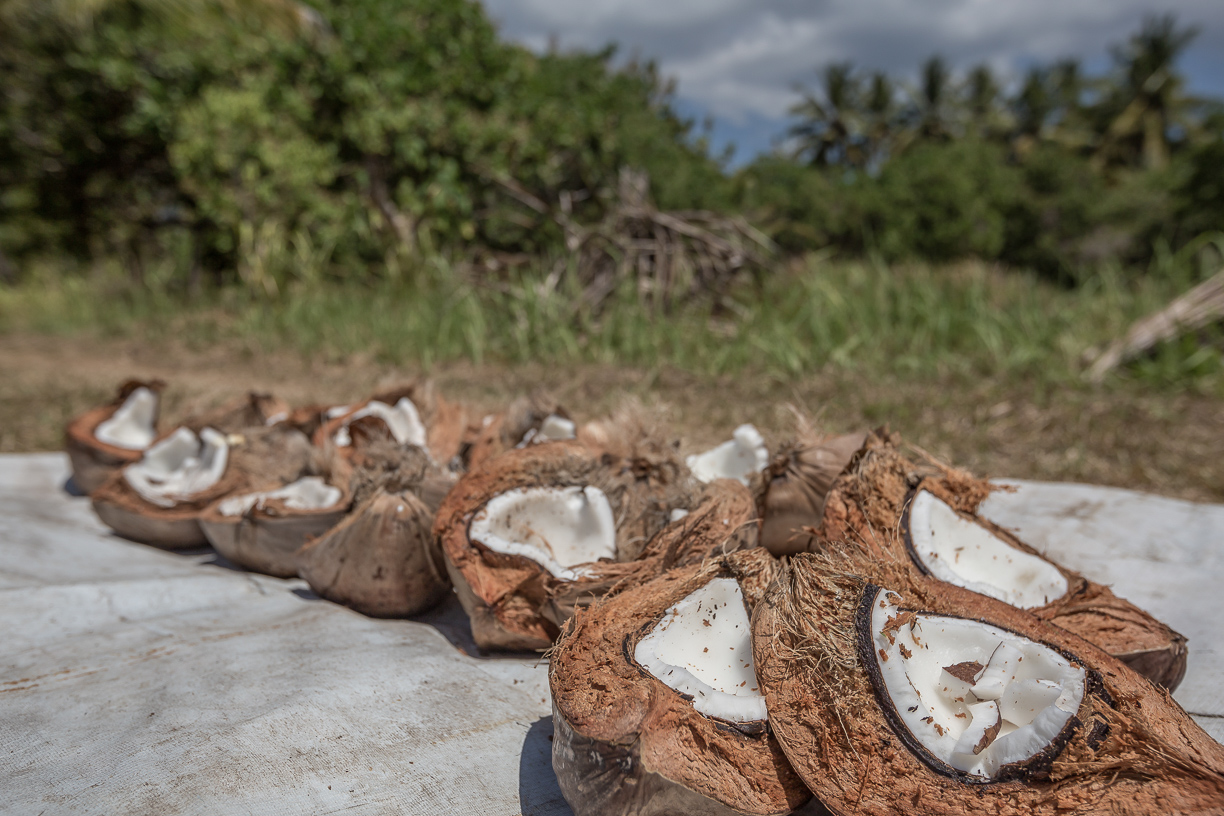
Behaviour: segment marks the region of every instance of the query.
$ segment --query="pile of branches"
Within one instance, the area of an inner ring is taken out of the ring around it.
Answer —
[[[720,303],[740,276],[750,274],[758,283],[776,249],[770,239],[739,216],[730,217],[707,211],[660,211],[649,201],[649,176],[643,171],[623,167],[619,173],[616,194],[601,221],[590,225],[578,224],[572,217],[571,196],[562,195],[558,206],[550,206],[515,182],[499,178],[497,183],[519,202],[555,222],[564,233],[567,253],[558,259],[544,285],[547,290],[555,289],[567,274],[575,275],[582,292],[575,307],[597,311],[614,292],[630,281],[642,302],[665,311],[696,298],[711,298]]]

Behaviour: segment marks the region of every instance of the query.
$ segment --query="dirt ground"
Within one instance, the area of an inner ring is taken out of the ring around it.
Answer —
[[[983,475],[1107,484],[1197,501],[1224,502],[1224,400],[1190,393],[1159,393],[1128,386],[1097,389],[996,381],[878,381],[839,369],[791,381],[762,375],[712,378],[663,367],[652,372],[612,366],[500,366],[459,363],[428,371],[448,398],[464,399],[490,411],[516,396],[540,387],[552,393],[579,419],[594,417],[631,397],[667,411],[686,447],[695,449],[722,440],[738,423],[753,422],[777,443],[794,427],[789,405],[800,406],[831,433],[886,425],[936,455]],[[170,384],[164,416],[171,419],[219,404],[248,390],[271,391],[294,404],[350,401],[423,372],[396,368],[367,359],[324,360],[223,345],[204,350],[120,340],[10,335],[0,339],[0,453],[59,449],[64,425],[74,414],[110,398],[119,381],[129,377],[160,377]]]

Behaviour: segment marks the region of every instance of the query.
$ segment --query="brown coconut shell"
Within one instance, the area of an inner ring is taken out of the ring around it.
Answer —
[[[980,813],[1020,816],[1066,814],[1203,814],[1224,812],[1224,747],[1213,741],[1163,690],[1076,635],[1002,602],[917,574],[904,562],[875,560],[860,550],[799,555],[792,558],[752,615],[754,658],[774,730],[791,764],[820,801],[835,813],[957,815]],[[1086,694],[1077,714],[1050,747],[1031,760],[1007,766],[991,781],[973,780],[928,756],[904,726],[872,672],[878,671],[869,636],[861,635],[880,587],[897,592],[904,610],[973,619],[1010,631],[1054,649],[1087,670]]]
[[[168,508],[149,503],[128,485],[121,470],[114,473],[91,497],[92,507],[102,521],[120,536],[139,542],[168,549],[186,549],[207,546],[209,542],[200,524],[200,518],[209,505],[236,492],[278,487],[295,479],[309,467],[312,453],[308,440],[298,432],[277,428],[253,428],[242,434],[229,435],[230,448],[225,472],[216,484]]]
[[[990,483],[928,459],[916,461],[902,454],[895,440],[882,433],[872,433],[852,465],[830,489],[822,522],[805,544],[817,550],[826,542],[852,542],[878,558],[903,561],[918,573],[926,570],[912,554],[908,525],[908,504],[918,489],[928,490],[964,516],[983,526],[1015,548],[1052,563],[1067,579],[1068,593],[1044,606],[1026,610],[1091,642],[1164,687],[1173,691],[1184,675],[1187,657],[1186,638],[1129,602],[1113,594],[1112,590],[1050,560],[1010,532],[975,514],[982,501],[995,489]]]
[[[624,563],[636,561],[654,535],[669,524],[671,510],[693,507],[702,487],[689,477],[673,482],[671,469],[635,470],[634,463],[607,456],[595,456],[579,442],[562,440],[511,450],[462,477],[440,506],[434,528],[441,541],[449,574],[472,625],[474,641],[483,649],[532,650],[548,648],[558,633],[556,618],[565,616],[559,610],[579,603],[584,590],[572,587],[560,592],[557,579],[534,561],[523,556],[498,553],[469,538],[468,529],[473,515],[492,498],[513,488],[593,486],[605,492],[617,521],[618,563],[601,562],[598,573],[586,579],[591,594],[598,594],[633,570]],[[559,593],[573,596],[552,603]],[[545,616],[545,607],[557,606]]]
[[[449,593],[451,584],[446,572],[439,544],[432,533],[433,511],[411,492],[391,493],[378,489],[346,519],[316,540],[305,544],[297,555],[298,574],[322,597],[347,606],[372,617],[389,618],[410,616],[431,608]]]
[[[179,424],[198,434],[202,429],[210,427],[222,433],[229,434],[239,433],[246,429],[266,427],[270,420],[289,415],[290,407],[285,401],[269,393],[256,392],[252,391],[240,397],[235,398],[214,409],[189,416]]]
[[[143,451],[117,447],[98,440],[94,434],[99,425],[110,418],[136,388],[146,387],[159,396],[159,409],[161,391],[166,387],[162,380],[143,380],[131,379],[122,383],[115,398],[107,404],[90,409],[71,420],[65,428],[65,450],[70,459],[73,483],[84,493],[91,493],[99,488],[112,474],[126,465],[137,461],[143,456]]]
[[[312,475],[324,476],[327,483],[341,490],[341,499],[331,507],[316,509],[288,508],[282,500],[267,501],[253,507],[241,516],[229,516],[220,513],[220,505],[226,498],[213,502],[200,515],[200,525],[210,544],[226,559],[249,570],[278,577],[294,577],[298,575],[298,552],[306,542],[319,537],[342,521],[352,506],[351,469],[337,457],[323,467],[312,467],[297,477]]]
[[[549,678],[554,714],[553,764],[561,790],[577,816],[645,816],[657,814],[783,814],[803,805],[810,796],[765,722],[731,723],[697,713],[688,697],[663,684],[632,658],[638,642],[657,624],[668,608],[717,577],[739,578],[746,605],[754,607],[779,566],[767,552],[760,548],[673,570],[650,581],[636,585],[581,611],[569,621],[550,656]]]
[[[394,406],[400,399],[407,398],[413,402],[426,429],[426,443],[430,453],[438,463],[449,464],[459,456],[468,430],[469,410],[465,404],[446,401],[429,380],[407,384],[371,395],[368,399],[352,405],[345,414],[322,421],[313,435],[314,444],[321,447],[330,445],[337,431],[353,423],[353,415],[375,401]],[[387,427],[384,421],[375,417],[364,417],[359,420],[369,427],[375,424]],[[347,448],[339,448],[342,455],[349,456],[352,452]]]
[[[815,432],[805,425],[798,437],[782,446],[763,475],[758,507],[761,520],[761,545],[777,556],[803,551],[807,544],[807,536],[802,533],[803,528],[819,526],[823,515],[826,495],[834,482],[866,440],[866,433],[826,436]]]
[[[538,429],[549,414],[571,419],[567,411],[551,396],[542,392],[537,392],[514,400],[505,411],[485,417],[470,430],[463,457],[467,470],[476,469],[495,456],[515,448],[522,442],[529,431]]]

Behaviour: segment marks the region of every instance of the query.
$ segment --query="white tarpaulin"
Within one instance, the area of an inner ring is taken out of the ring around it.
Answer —
[[[546,666],[532,657],[477,658],[456,603],[414,621],[373,620],[314,597],[302,581],[274,579],[234,570],[210,552],[168,553],[113,537],[92,515],[87,500],[66,495],[67,461],[55,454],[0,456],[0,809],[5,813],[274,814],[569,814],[551,769]],[[987,513],[1064,563],[1106,583],[1190,637],[1190,668],[1177,697],[1218,740],[1224,735],[1224,710],[1218,693],[1224,679],[1224,638],[1209,626],[1220,618],[1209,606],[1224,578],[1218,544],[1224,537],[1224,507],[1177,502],[1116,489],[1024,483],[1018,492],[990,498]]]

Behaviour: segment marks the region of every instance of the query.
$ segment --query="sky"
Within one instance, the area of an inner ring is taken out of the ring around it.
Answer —
[[[1193,92],[1224,96],[1224,0],[861,0],[502,0],[483,0],[505,36],[540,51],[554,43],[561,49],[595,49],[615,41],[622,55],[656,60],[664,75],[676,79],[679,111],[700,121],[710,116],[716,148],[733,141],[738,164],[765,150],[787,128],[787,109],[797,101],[796,84],[815,85],[819,66],[848,59],[867,70],[883,70],[897,77],[915,77],[918,65],[934,52],[940,54],[958,71],[986,61],[1003,76],[1017,78],[1030,64],[1076,55],[1095,73],[1109,67],[1109,45],[1124,42],[1148,15],[1174,12],[1182,25],[1195,24],[1202,29],[1181,63]]]

